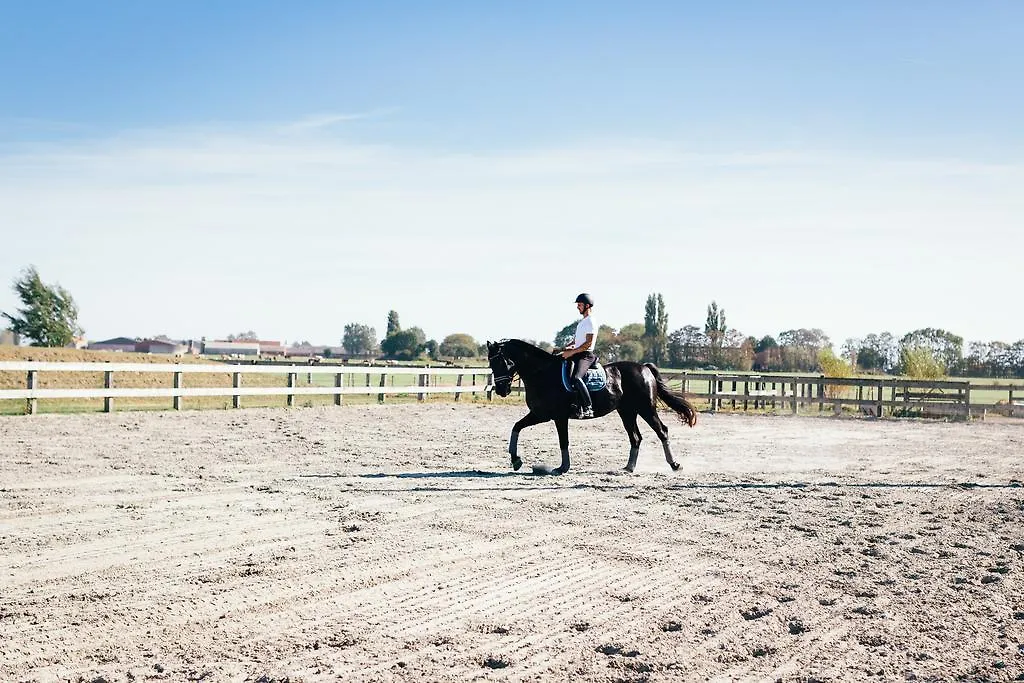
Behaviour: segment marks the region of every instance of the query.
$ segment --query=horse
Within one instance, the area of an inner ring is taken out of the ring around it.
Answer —
[[[494,390],[501,398],[511,394],[513,378],[518,375],[523,384],[529,413],[513,425],[508,446],[512,468],[518,472],[523,464],[517,453],[518,437],[524,428],[554,420],[561,452],[561,464],[556,468],[534,467],[535,473],[562,475],[570,470],[568,423],[572,417],[574,392],[568,391],[563,382],[563,358],[517,338],[487,343],[489,365],[494,377]],[[638,415],[650,426],[661,441],[667,463],[675,471],[680,467],[671,450],[667,428],[658,415],[657,406],[659,400],[674,411],[681,422],[692,427],[696,424],[696,409],[682,394],[671,391],[654,364],[619,361],[603,365],[606,375],[606,385],[601,390],[591,392],[595,420],[617,410],[629,438],[630,452],[624,471],[633,472],[636,466],[642,437],[637,425]]]

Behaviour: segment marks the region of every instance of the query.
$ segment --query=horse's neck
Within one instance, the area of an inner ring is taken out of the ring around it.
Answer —
[[[528,345],[523,342],[509,344],[508,353],[517,367],[520,376],[525,376],[537,371],[548,367],[557,361],[557,357],[542,350]]]

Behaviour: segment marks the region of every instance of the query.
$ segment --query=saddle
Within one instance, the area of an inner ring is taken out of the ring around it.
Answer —
[[[605,371],[599,362],[595,362],[588,371],[583,379],[588,391],[592,393],[599,391],[605,388],[607,384],[607,376]],[[572,385],[573,361],[566,359],[562,365],[562,382],[567,392],[574,393],[575,391]]]

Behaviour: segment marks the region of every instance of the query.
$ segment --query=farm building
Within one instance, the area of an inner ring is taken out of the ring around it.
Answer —
[[[229,355],[260,356],[260,343],[257,341],[234,342],[228,341],[216,340],[214,341],[204,341],[202,345],[202,354],[207,355]]]
[[[182,355],[189,352],[189,343],[163,339],[159,340],[149,339],[143,339],[138,342],[135,347],[135,351],[142,353],[159,354]]]
[[[282,356],[287,355],[287,350],[282,342],[278,341],[258,340],[260,355]]]
[[[114,351],[129,352],[134,352],[136,349],[137,340],[133,338],[121,337],[117,337],[111,339],[89,343],[87,347],[90,350]]]

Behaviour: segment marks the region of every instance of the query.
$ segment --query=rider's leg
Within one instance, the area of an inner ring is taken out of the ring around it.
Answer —
[[[593,417],[593,412],[591,398],[588,390],[583,379],[590,368],[596,361],[596,356],[588,352],[579,354],[574,358],[575,364],[573,375],[573,386],[577,393],[579,398],[579,411],[577,416],[581,418],[586,418]]]

